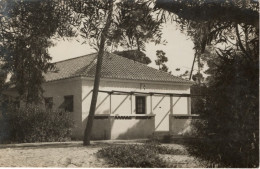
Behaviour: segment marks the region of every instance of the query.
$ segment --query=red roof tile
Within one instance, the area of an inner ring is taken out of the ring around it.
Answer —
[[[105,53],[108,54],[104,56],[102,65],[101,74],[101,78],[121,79],[130,80],[158,81],[163,82],[170,82],[181,83],[192,84],[193,82],[174,76],[170,74],[150,67],[144,64],[110,53]],[[57,71],[48,72],[45,76],[46,81],[51,81],[69,78],[80,76],[85,77],[94,77],[95,75],[96,61],[97,53],[87,55],[66,60],[55,63]]]

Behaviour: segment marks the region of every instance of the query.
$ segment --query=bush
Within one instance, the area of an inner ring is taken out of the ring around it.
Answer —
[[[159,156],[159,154],[181,155],[186,155],[187,153],[186,151],[178,149],[174,149],[164,146],[160,146],[157,142],[155,143],[136,144],[132,145],[116,145],[109,147],[104,148],[98,151],[98,156],[105,158],[112,164],[117,167],[147,167],[154,168],[158,167],[159,168],[168,167],[168,165],[166,161],[162,160]]]
[[[188,153],[184,150],[180,149],[174,149],[166,146],[162,146],[158,144],[145,144],[144,147],[148,149],[152,150],[158,154],[162,154],[177,155],[185,155]]]
[[[69,112],[50,111],[46,111],[36,106],[29,106],[25,108],[15,108],[10,104],[7,109],[2,114],[0,117],[0,142],[5,143],[12,143],[16,142],[20,143],[29,142],[40,142],[61,141],[65,141],[70,140],[71,134],[71,130],[73,126],[73,123],[70,116]]]
[[[209,82],[207,90],[208,96],[203,97],[204,103],[201,107],[197,107],[200,114],[200,121],[195,121],[193,125],[196,129],[198,135],[201,139],[189,145],[188,144],[188,149],[192,154],[211,161],[213,164],[217,164],[223,167],[232,167],[236,168],[257,167],[259,166],[259,90],[258,86],[259,70],[258,62],[254,63],[249,62],[242,56],[235,54],[224,61],[220,60],[217,62],[214,60],[219,65],[215,67],[210,66],[209,73],[210,71]]]
[[[140,145],[136,144],[134,145],[117,145],[109,147],[104,148],[98,151],[98,155],[101,157],[108,159],[109,162],[114,165],[118,167],[145,167],[154,168],[158,167],[159,168],[166,167],[166,163],[158,156],[158,150],[151,147],[147,147],[146,145]]]
[[[149,136],[148,139],[147,141],[146,139],[146,144],[153,144],[160,145],[161,143],[161,141],[160,136],[152,135],[153,136]]]
[[[168,134],[164,135],[159,136],[161,135],[156,135],[150,136],[146,142],[147,143],[153,144],[157,144],[160,145],[162,143],[170,143],[172,140],[172,135]]]

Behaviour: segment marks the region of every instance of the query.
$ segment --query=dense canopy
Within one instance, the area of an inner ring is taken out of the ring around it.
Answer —
[[[258,0],[241,1],[235,0],[225,1],[227,0],[156,0],[156,4],[155,8],[160,8],[166,10],[175,14],[184,19],[196,21],[207,21],[214,20],[224,22],[228,21],[230,22],[234,22],[238,24],[244,23],[248,25],[253,25],[258,26],[259,20],[258,7],[259,3]]]

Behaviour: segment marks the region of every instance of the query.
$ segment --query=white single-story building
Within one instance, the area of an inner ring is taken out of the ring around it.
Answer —
[[[96,108],[92,133],[92,139],[124,139],[145,138],[157,132],[159,133],[182,134],[190,124],[191,119],[196,116],[191,114],[191,109],[190,88],[193,82],[174,76],[170,74],[147,66],[147,65],[110,53],[105,53],[103,60],[98,98]],[[73,138],[82,138],[88,117],[92,94],[96,65],[97,52],[95,53],[54,63],[57,70],[49,72],[45,75],[46,82],[43,84],[45,103],[46,108],[53,109],[61,109],[70,112],[76,126],[73,130]]]
[[[155,132],[169,132],[175,134],[179,134],[184,130],[187,125],[188,121],[192,117],[190,99],[189,95],[192,82],[172,75],[168,73],[152,68],[138,62],[110,53],[105,53],[103,60],[98,98],[92,135],[92,139],[120,139],[143,138],[150,136]],[[43,85],[46,105],[53,109],[63,109],[72,113],[72,117],[75,122],[76,126],[73,131],[73,136],[79,138],[83,136],[89,111],[95,74],[97,53],[95,53],[58,62],[55,63],[57,70],[49,73],[45,75],[46,81]]]

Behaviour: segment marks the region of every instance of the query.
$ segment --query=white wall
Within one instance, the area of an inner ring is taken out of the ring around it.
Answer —
[[[147,138],[153,134],[154,130],[154,116],[150,116],[149,118],[145,119],[140,119],[136,118],[133,116],[126,119],[117,119],[116,116],[108,116],[108,118],[106,119],[95,119],[93,125],[91,138],[96,140],[115,139],[134,139]]]
[[[171,112],[171,104],[173,114],[189,114],[188,101],[187,97],[173,97],[170,100],[170,96],[152,96],[152,102],[151,100],[151,96],[146,96],[146,113],[148,114],[152,113],[156,115],[155,118],[155,125],[156,131],[169,131],[169,115]],[[100,87],[99,90],[110,91],[125,91],[129,92],[133,91],[140,92],[147,92],[170,93],[182,93],[189,94],[190,90],[189,86],[157,83],[157,84],[145,82],[118,81],[112,80],[106,80],[102,79],[100,83]],[[124,115],[135,114],[135,96],[125,95],[112,95],[110,98],[109,94],[100,92],[98,96],[96,114],[109,114],[109,113],[113,114]],[[84,79],[82,83],[82,116],[83,122],[87,118],[91,100],[92,95],[91,91],[93,88],[93,80],[89,79]],[[114,128],[120,128],[120,126],[114,126]],[[111,111],[110,108],[110,100],[111,98]],[[131,97],[132,99],[132,105],[131,102]]]
[[[43,84],[44,93],[44,97],[53,97],[53,101],[54,105],[53,104],[53,109],[62,109],[61,106],[64,101],[64,96],[69,95],[73,95],[73,106],[74,112],[72,112],[72,118],[75,122],[76,125],[73,131],[74,136],[81,135],[82,122],[82,118],[81,114],[82,106],[81,98],[82,94],[81,95],[82,86],[82,82],[80,78],[73,78],[71,79],[66,79],[57,81],[49,82]]]
[[[155,131],[169,131],[169,115],[173,111],[173,114],[189,114],[188,102],[186,97],[178,98],[174,96],[171,100],[170,96],[150,96],[146,96],[146,114],[155,114],[155,115],[153,124],[151,120],[136,120],[135,118],[131,118],[131,120],[123,120],[115,119],[110,127],[110,136],[114,139],[121,137],[126,133],[125,137],[130,138],[131,136],[135,137],[141,133],[134,135],[133,129],[141,125],[144,126],[149,126],[148,129],[154,128],[144,133],[151,133],[155,128]],[[76,126],[73,130],[74,137],[82,137],[85,127],[92,96],[93,83],[94,83],[93,79],[87,78],[73,78],[71,79],[67,79],[45,83],[43,87],[45,91],[44,94],[45,97],[53,97],[54,109],[58,109],[63,102],[66,95],[74,95],[74,111],[71,116],[76,123]],[[189,86],[171,84],[155,83],[132,81],[119,81],[103,79],[101,81],[99,90],[110,91],[125,91],[130,92],[132,91],[149,93],[147,92],[170,93],[182,93],[189,94],[190,90]],[[111,95],[99,92],[97,104],[96,114],[129,115],[135,115],[135,96],[123,95]],[[104,133],[103,128],[95,131],[100,131],[103,137]],[[106,127],[101,124],[103,123],[98,123],[98,127]],[[110,107],[110,98],[111,100],[111,110]],[[95,132],[96,136],[100,135]],[[130,103],[132,98],[132,104]],[[171,104],[172,106],[172,111],[171,110]]]
[[[189,86],[184,86],[165,84],[153,84],[145,83],[145,90],[144,88],[140,89],[140,85],[144,83],[132,82],[121,82],[117,81],[101,80],[99,90],[110,91],[114,90],[132,92],[130,91],[143,92],[148,92],[171,93],[182,93],[189,94],[190,92]],[[112,95],[111,100],[112,108],[111,113],[116,114],[131,114],[131,96],[123,95]],[[84,79],[82,83],[82,106],[83,118],[87,118],[86,117],[88,113],[91,99],[92,95],[91,91],[93,88],[93,80],[88,80]],[[100,92],[98,96],[96,114],[109,114],[110,100],[110,96],[106,93],[102,93]],[[187,98],[183,97],[179,99],[178,97],[173,97],[173,104],[176,104],[173,108],[173,114],[187,114],[188,109]],[[165,96],[165,98],[160,106],[165,109],[170,107],[170,103],[169,96]],[[150,96],[146,96],[147,106],[147,114],[151,113],[151,105]],[[158,102],[161,96],[153,96],[152,103],[154,107]],[[135,98],[136,97],[132,96],[133,102],[132,109],[132,113],[134,113],[135,103]],[[152,110],[155,111],[157,110]]]

